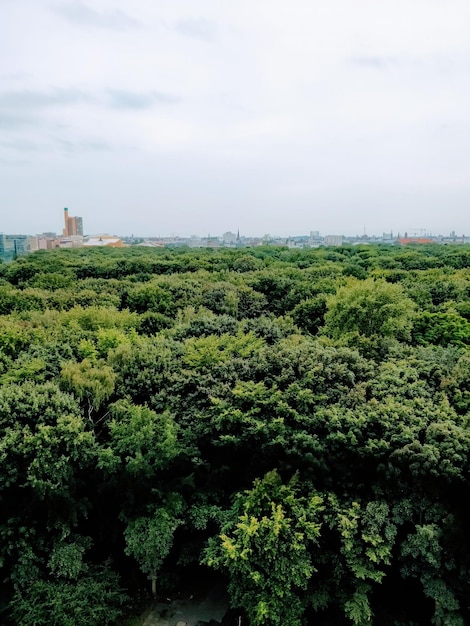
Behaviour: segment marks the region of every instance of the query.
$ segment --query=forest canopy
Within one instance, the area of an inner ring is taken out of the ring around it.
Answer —
[[[13,625],[124,624],[141,589],[161,597],[180,588],[192,576],[210,579],[214,574],[226,582],[232,604],[251,626],[356,625],[462,626],[469,622],[470,572],[469,518],[470,480],[470,250],[465,246],[362,246],[298,250],[270,247],[247,249],[171,249],[59,250],[38,252],[0,266],[0,570],[5,582],[0,593],[0,622]]]

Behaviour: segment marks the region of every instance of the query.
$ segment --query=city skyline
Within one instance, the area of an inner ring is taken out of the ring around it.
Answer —
[[[451,229],[465,234],[470,197],[470,85],[467,80],[470,62],[470,43],[466,26],[470,19],[470,5],[463,0],[416,0],[411,4],[401,0],[313,3],[307,0],[222,3],[211,0],[196,5],[189,0],[163,5],[146,0],[137,0],[130,5],[122,0],[58,0],[52,4],[43,0],[5,0],[0,3],[0,52],[4,61],[0,74],[0,212],[3,232],[36,232],[57,227],[56,210],[65,204],[85,219],[91,232],[142,233],[221,233],[229,227],[261,236],[265,233],[305,233],[314,228],[326,233],[384,232],[423,229],[436,234]]]
[[[383,230],[376,232],[368,232],[364,226],[362,231],[358,229],[353,232],[312,230],[311,228],[306,232],[290,232],[278,233],[265,230],[262,234],[256,233],[244,232],[237,228],[235,232],[229,229],[224,229],[218,232],[214,231],[205,233],[201,232],[127,232],[118,232],[110,228],[101,231],[91,230],[83,232],[83,216],[70,216],[68,208],[63,208],[64,226],[60,229],[52,230],[40,229],[36,232],[31,231],[12,231],[1,227],[4,222],[0,222],[0,234],[11,235],[43,236],[61,238],[91,237],[101,234],[112,234],[116,236],[131,238],[167,239],[176,238],[186,239],[195,238],[201,239],[218,238],[233,241],[245,238],[283,238],[287,239],[299,237],[324,238],[331,236],[342,236],[348,239],[354,238],[359,239],[376,239],[381,238],[385,239],[410,238],[436,238],[440,237],[449,238],[460,238],[468,236],[470,232],[459,232],[452,228],[447,228],[441,232],[433,232],[426,228],[411,228]]]
[[[434,235],[421,228],[401,233],[385,232],[381,235],[367,234],[365,228],[363,234],[347,235],[343,233],[325,234],[317,230],[310,230],[308,234],[281,235],[267,234],[260,236],[231,231],[214,234],[173,235],[131,234],[120,235],[105,233],[93,235],[83,233],[83,216],[70,216],[67,206],[63,210],[64,227],[61,234],[50,231],[35,234],[27,233],[5,233],[0,230],[0,260],[7,261],[27,253],[58,248],[121,247],[134,244],[153,247],[170,246],[209,247],[250,247],[262,245],[284,245],[290,248],[313,248],[321,246],[334,246],[339,247],[345,244],[371,243],[375,244],[446,243],[470,244],[470,237],[452,231],[447,235]]]
[[[371,239],[384,241],[411,238],[450,238],[467,239],[470,231],[460,232],[448,227],[440,232],[433,232],[427,228],[418,227],[394,230],[393,228],[389,230],[382,229],[376,232],[368,231],[365,225],[359,230],[348,232],[338,230],[333,232],[309,229],[305,232],[290,232],[281,233],[269,232],[265,229],[262,234],[258,233],[240,232],[239,226],[236,233],[226,228],[218,232],[213,230],[206,233],[198,232],[136,232],[123,232],[119,233],[108,227],[101,231],[91,230],[84,232],[82,216],[70,216],[69,210],[66,206],[63,210],[64,222],[63,228],[55,231],[40,229],[35,233],[31,231],[21,233],[2,229],[2,223],[0,223],[0,234],[10,235],[14,234],[41,237],[52,239],[86,237],[91,237],[107,233],[120,238],[169,239],[198,239],[202,240],[210,238],[224,240],[226,235],[234,241],[241,238],[254,239],[270,238],[271,240],[307,237],[315,239],[340,236],[349,239]]]

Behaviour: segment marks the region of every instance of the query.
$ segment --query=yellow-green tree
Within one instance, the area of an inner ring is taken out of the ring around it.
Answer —
[[[301,626],[305,603],[305,589],[315,570],[312,553],[320,535],[319,517],[323,509],[321,497],[315,493],[307,497],[300,494],[296,477],[284,485],[277,471],[271,471],[262,480],[256,480],[252,489],[239,496],[230,513],[230,519],[219,538],[212,540],[206,553],[205,562],[210,566],[227,571],[230,579],[229,589],[233,606],[244,609],[252,626]]]

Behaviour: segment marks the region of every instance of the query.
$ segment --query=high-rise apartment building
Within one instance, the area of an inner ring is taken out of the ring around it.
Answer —
[[[63,230],[63,235],[67,237],[74,236],[83,236],[83,222],[82,217],[73,217],[69,216],[68,212],[68,208],[64,208],[64,222],[65,226]]]
[[[336,247],[342,246],[343,242],[343,236],[341,235],[326,235],[324,239],[324,244],[327,246],[338,246]]]
[[[18,255],[25,254],[28,250],[28,235],[10,235],[0,234],[0,258],[6,260],[10,260]]]
[[[83,221],[82,217],[77,217],[73,218],[75,219],[77,235],[83,236]]]

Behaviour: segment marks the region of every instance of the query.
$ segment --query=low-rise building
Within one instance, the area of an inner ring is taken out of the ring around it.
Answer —
[[[83,242],[83,247],[124,247],[124,243],[120,238],[112,236],[105,234],[100,235],[94,235],[96,236],[86,238]]]

